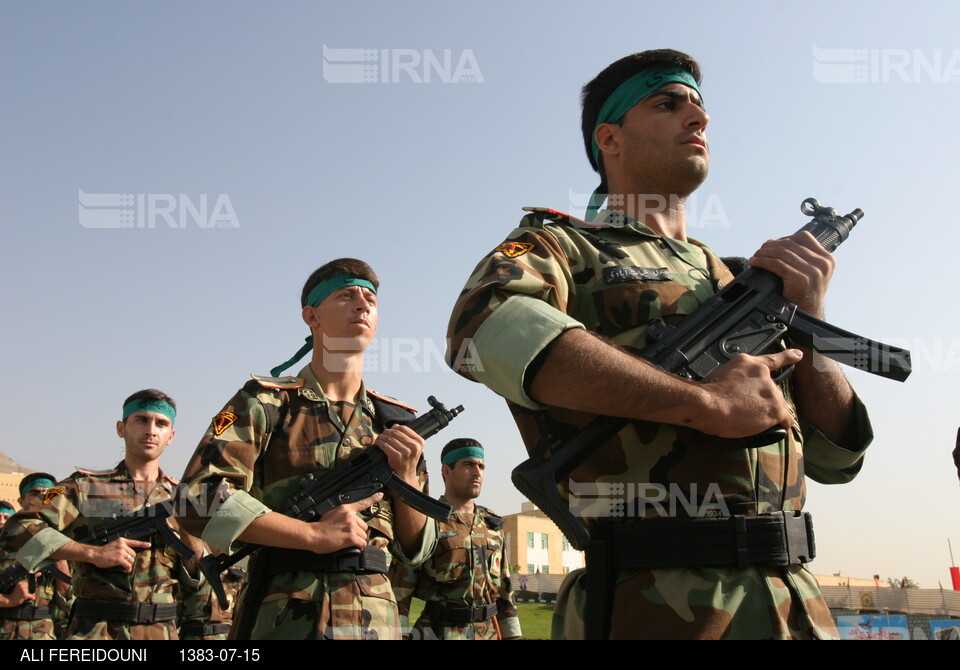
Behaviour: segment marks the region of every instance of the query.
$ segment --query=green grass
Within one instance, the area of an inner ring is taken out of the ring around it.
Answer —
[[[523,639],[550,640],[551,621],[553,609],[553,603],[518,603],[518,613],[523,634]],[[410,621],[415,622],[420,615],[424,606],[424,601],[417,599],[413,599],[411,604]]]

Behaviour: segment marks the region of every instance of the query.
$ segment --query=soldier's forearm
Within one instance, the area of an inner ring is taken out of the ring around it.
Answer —
[[[620,350],[583,330],[572,328],[558,337],[536,375],[528,384],[531,397],[542,404],[593,413],[682,425],[694,425],[702,414],[710,409],[704,386],[667,373],[628,353]]]
[[[857,449],[857,427],[854,409],[854,392],[837,363],[813,351],[804,350],[804,358],[796,367],[794,375],[794,401],[798,411],[836,445],[852,449]]]
[[[393,496],[392,503],[394,515],[393,524],[395,536],[407,556],[413,556],[418,553],[422,545],[423,535],[427,520],[427,516],[410,507],[397,496]]]
[[[98,557],[103,552],[103,547],[84,544],[75,541],[71,541],[64,545],[48,557],[50,560],[59,561],[85,562],[95,564]]]

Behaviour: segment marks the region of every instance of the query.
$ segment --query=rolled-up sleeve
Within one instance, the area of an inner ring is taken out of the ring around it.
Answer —
[[[867,410],[859,397],[854,394],[854,419],[856,423],[857,447],[854,451],[837,445],[825,436],[820,430],[801,415],[800,420],[801,429],[804,436],[804,465],[806,474],[815,481],[825,484],[840,484],[849,482],[855,478],[862,466],[865,451],[873,439],[873,431]]]

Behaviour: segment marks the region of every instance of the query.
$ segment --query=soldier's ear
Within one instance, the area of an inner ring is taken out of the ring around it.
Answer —
[[[116,428],[118,436],[121,438],[125,438],[124,422],[118,419]]]
[[[302,319],[309,327],[314,327],[316,323],[316,317],[314,308],[308,305],[302,308]]]

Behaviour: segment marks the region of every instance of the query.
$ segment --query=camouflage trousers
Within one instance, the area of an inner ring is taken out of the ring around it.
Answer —
[[[414,625],[410,635],[410,640],[500,640],[500,632],[495,618],[481,623],[461,625],[433,626],[429,617],[421,616]]]
[[[65,635],[66,640],[105,640],[128,641],[159,640],[179,640],[175,620],[144,625],[135,625],[127,622],[113,621],[102,621],[86,618],[72,618]]]
[[[401,639],[401,624],[392,588],[383,574],[318,573],[299,572],[274,577],[259,605],[250,638],[254,640],[373,639]],[[258,590],[249,585],[234,617],[234,627],[231,631],[230,639],[237,639],[237,622],[244,621],[244,610],[258,605],[248,602],[248,596]]]
[[[29,621],[20,621],[5,619],[0,620],[0,641],[5,640],[42,640],[49,641],[56,640],[54,629],[54,622],[50,619],[45,619]]]
[[[803,566],[774,567],[758,566],[746,568],[686,568],[654,569],[617,573],[610,626],[610,639],[839,639],[836,626],[815,579]],[[586,569],[573,571],[564,581],[555,606],[551,635],[552,639],[584,639]]]

